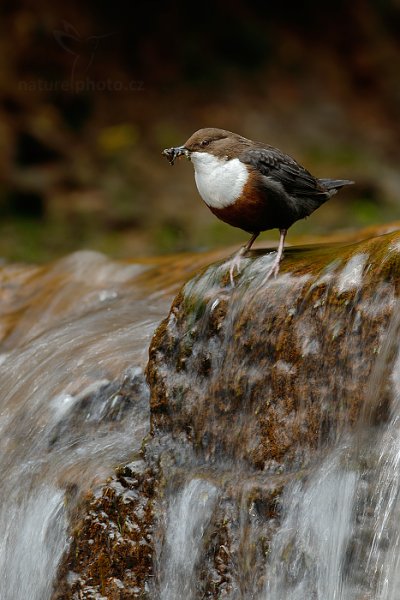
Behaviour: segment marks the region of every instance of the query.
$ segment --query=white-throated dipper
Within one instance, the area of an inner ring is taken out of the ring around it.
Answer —
[[[197,187],[201,197],[213,213],[221,220],[231,225],[242,229],[251,234],[251,238],[246,245],[242,247],[232,260],[230,268],[230,282],[234,286],[234,271],[240,272],[240,259],[250,249],[260,232],[277,228],[281,233],[276,257],[264,280],[278,274],[288,228],[298,220],[307,217],[341,188],[354,182],[349,180],[327,179],[317,179],[291,157],[278,149],[264,143],[252,141],[232,132],[216,128],[205,128],[196,131],[182,146],[166,149],[162,152],[173,166],[176,157],[184,155],[193,162]]]

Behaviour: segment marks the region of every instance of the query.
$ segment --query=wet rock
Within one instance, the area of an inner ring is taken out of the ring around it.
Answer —
[[[271,540],[281,521],[280,495],[294,481],[307,479],[310,466],[357,423],[370,386],[369,377],[385,338],[400,290],[400,233],[393,233],[356,242],[287,251],[279,277],[263,285],[263,276],[271,258],[254,251],[232,290],[229,286],[226,265],[213,265],[198,277],[188,282],[173,303],[170,313],[153,338],[147,372],[151,393],[152,437],[147,445],[162,455],[160,463],[178,490],[184,478],[178,471],[195,474],[201,469],[203,476],[217,482],[222,493],[209,538],[204,534],[202,562],[193,569],[193,598],[252,597],[264,589]],[[383,393],[371,419],[376,425],[386,418],[389,408]]]
[[[136,369],[128,369],[120,381],[113,381],[101,380],[86,388],[75,397],[70,395],[55,399],[61,404],[59,408],[60,416],[64,415],[57,423],[49,437],[49,449],[67,445],[71,446],[84,435],[89,436],[91,431],[104,427],[109,429],[124,421],[135,410],[140,410],[145,413],[148,403],[148,388],[144,379],[144,374],[138,366]]]
[[[131,466],[119,470],[115,477],[111,478],[105,486],[95,494],[90,494],[80,505],[69,551],[60,569],[60,583],[53,597],[53,600],[105,598],[124,600],[143,597],[146,582],[152,574],[153,551],[150,541],[152,537],[154,517],[150,500],[153,495],[154,480],[153,474],[149,468],[135,472]]]
[[[234,289],[230,288],[226,264],[214,264],[184,286],[152,340],[146,374],[150,389],[151,429],[140,454],[112,478],[97,496],[88,498],[79,509],[81,517],[60,574],[60,592],[53,598],[158,598],[158,589],[165,589],[165,564],[171,565],[170,579],[176,578],[188,598],[256,598],[264,588],[271,542],[282,520],[282,493],[296,481],[306,482],[313,463],[354,427],[367,400],[370,375],[383,344],[400,293],[400,232],[394,231],[352,243],[344,241],[334,245],[288,249],[278,278],[263,284],[263,276],[273,256],[255,251],[246,260]],[[370,413],[372,424],[377,425],[387,418],[390,398],[382,388],[379,402]],[[178,529],[195,516],[197,525],[190,540],[181,537]],[[200,498],[187,499],[195,481]],[[191,563],[190,554],[197,534],[197,551]],[[174,555],[173,536],[181,546]],[[299,561],[296,582],[304,565]],[[288,562],[293,548],[286,548]],[[356,550],[348,549],[349,561]]]
[[[253,253],[234,289],[229,288],[226,265],[213,265],[205,273],[189,282],[175,300],[168,317],[161,325],[152,341],[147,374],[151,390],[152,429],[154,437],[169,436],[191,446],[209,462],[231,459],[253,469],[277,473],[302,465],[310,450],[329,445],[342,430],[356,420],[363,402],[368,377],[380,347],[399,292],[400,280],[400,234],[397,232],[352,244],[288,250],[279,277],[263,285],[261,281],[271,257]]]

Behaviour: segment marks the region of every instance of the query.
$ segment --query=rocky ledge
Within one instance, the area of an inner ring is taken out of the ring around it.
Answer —
[[[151,429],[136,465],[123,468],[94,496],[83,501],[75,521],[70,548],[61,567],[55,598],[71,598],[241,598],[255,597],[263,589],[270,542],[281,521],[281,494],[294,479],[302,480],[317,461],[358,423],[362,413],[375,426],[387,419],[391,394],[384,388],[371,399],[370,375],[383,348],[400,293],[400,233],[395,226],[386,233],[377,230],[362,240],[287,249],[279,276],[263,284],[263,276],[274,255],[255,250],[244,260],[242,272],[231,289],[225,263],[214,263],[184,286],[152,339],[146,376],[150,389]],[[201,481],[204,517],[194,557],[188,561],[176,552],[171,541],[173,522],[195,517],[182,509],[192,481]]]

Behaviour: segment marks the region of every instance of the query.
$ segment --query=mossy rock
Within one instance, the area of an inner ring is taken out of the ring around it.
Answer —
[[[151,397],[151,432],[144,442],[137,468],[119,470],[97,495],[83,501],[72,537],[73,541],[61,567],[57,599],[92,598],[91,592],[112,599],[157,598],[157,562],[162,554],[163,529],[172,497],[196,477],[218,490],[218,500],[202,539],[202,552],[192,574],[197,583],[196,598],[228,598],[236,588],[247,598],[263,590],[266,560],[271,542],[281,520],[281,495],[290,483],[305,480],[313,465],[356,425],[368,395],[370,374],[383,347],[400,291],[400,230],[382,235],[372,231],[367,239],[287,249],[279,276],[263,284],[265,271],[274,256],[255,250],[245,259],[234,288],[230,287],[227,262],[213,264],[189,281],[178,294],[166,319],[160,325],[150,345],[147,376]],[[390,397],[383,388],[369,417],[374,425],[387,419]],[[127,493],[133,501],[124,502]]]

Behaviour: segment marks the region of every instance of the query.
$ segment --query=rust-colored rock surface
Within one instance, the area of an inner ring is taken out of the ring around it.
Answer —
[[[152,570],[153,554],[151,544],[154,517],[149,499],[153,495],[154,479],[150,470],[140,458],[120,469],[114,478],[109,481],[97,495],[91,495],[84,500],[80,508],[81,514],[85,512],[85,517],[79,520],[72,534],[73,538],[69,552],[68,561],[64,562],[60,575],[62,582],[54,597],[55,599],[103,597],[124,600],[139,597]]]
[[[203,275],[189,282],[175,300],[170,313],[152,340],[148,370],[148,380],[150,384],[153,434],[158,436],[167,433],[191,445],[211,461],[222,455],[244,462],[249,468],[272,472],[289,468],[312,449],[329,443],[343,427],[355,421],[363,401],[366,383],[391,315],[400,286],[400,234],[396,232],[351,244],[287,251],[279,277],[264,284],[259,283],[269,257],[255,253],[248,261],[234,289],[226,287],[226,267],[211,266]]]

